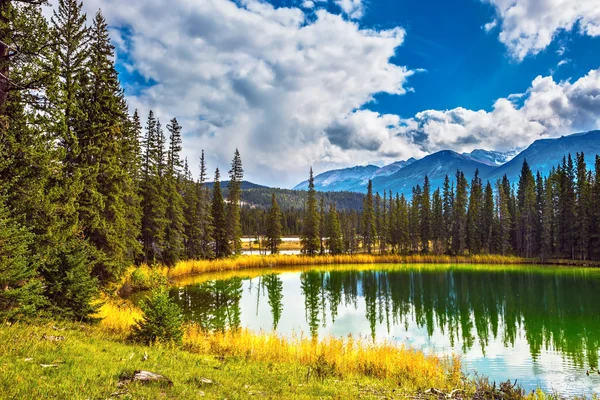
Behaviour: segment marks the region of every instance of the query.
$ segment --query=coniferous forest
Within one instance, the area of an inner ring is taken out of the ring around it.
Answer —
[[[301,203],[285,191],[271,193],[241,189],[244,174],[240,152],[233,148],[230,171],[214,171],[214,182],[208,188],[209,170],[202,153],[198,176],[192,176],[189,160],[181,159],[183,128],[175,118],[161,122],[151,110],[146,117],[128,108],[114,63],[115,53],[102,12],[86,17],[78,0],[62,0],[49,23],[41,14],[40,0],[0,0],[0,287],[0,319],[51,314],[85,321],[97,310],[91,301],[102,287],[120,278],[128,266],[141,263],[174,266],[179,260],[229,257],[242,252],[241,236],[265,236],[270,252],[277,253],[283,235],[300,235],[303,254],[368,253],[494,254],[581,260],[600,260],[600,157],[596,156],[594,166],[586,166],[583,153],[569,155],[546,176],[539,175],[524,162],[519,181],[483,182],[478,175],[467,177],[460,171],[447,178],[442,188],[432,188],[426,176],[422,186],[414,187],[411,199],[389,192],[373,193],[370,182],[367,194],[317,194],[310,171],[309,189]],[[252,195],[267,206],[251,206]],[[219,180],[227,176],[226,197]]]

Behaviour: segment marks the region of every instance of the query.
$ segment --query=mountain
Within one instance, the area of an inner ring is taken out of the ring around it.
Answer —
[[[509,161],[519,153],[515,151],[507,152],[503,152],[484,150],[480,149],[476,149],[469,153],[463,153],[463,155],[471,157],[473,160],[492,166],[498,166],[503,164]]]
[[[505,153],[480,149],[461,154],[448,150],[438,152],[417,160],[399,161],[381,168],[372,165],[364,167],[356,167],[324,172],[315,178],[316,189],[320,191],[348,191],[365,192],[368,180],[372,178],[374,191],[391,190],[408,196],[412,195],[412,188],[418,184],[421,185],[426,174],[430,179],[432,191],[442,185],[446,173],[453,180],[457,169],[462,171],[470,182],[476,170],[479,170],[482,180],[493,182],[505,175],[513,182],[517,182],[523,162],[525,158],[534,172],[539,170],[543,175],[562,162],[563,157],[570,153],[574,157],[577,152],[585,152],[588,168],[593,168],[595,155],[600,153],[600,130],[586,132],[573,134],[554,139],[541,139],[534,142],[526,149],[519,153],[513,152]],[[294,189],[306,189],[307,182],[303,182]]]
[[[382,176],[390,176],[394,174],[403,168],[411,164],[417,160],[415,158],[411,158],[404,161],[398,161],[380,168],[374,172],[371,178]]]
[[[584,152],[586,161],[588,168],[593,168],[594,164],[595,155],[600,153],[600,130],[584,132],[561,137],[556,139],[540,139],[535,141],[531,145],[508,162],[494,169],[482,177],[491,181],[501,179],[505,173],[512,183],[518,181],[521,169],[524,160],[528,160],[527,161],[534,173],[538,171],[545,175],[554,167],[561,163],[563,158],[570,153],[574,159],[577,152]]]
[[[241,188],[243,190],[247,189],[268,188],[267,186],[257,184],[247,181],[242,181]],[[228,188],[229,184],[229,181],[221,181],[221,188],[224,189]],[[214,185],[214,182],[206,182],[205,184],[207,188],[212,189]]]
[[[396,173],[387,177],[378,177],[373,180],[373,190],[381,193],[385,190],[389,190],[410,196],[412,193],[412,188],[418,185],[422,186],[424,177],[428,175],[432,190],[442,185],[446,175],[453,178],[457,170],[464,172],[469,181],[477,169],[482,174],[488,174],[494,167],[475,160],[469,155],[460,154],[449,150],[445,150],[427,156],[401,169]]]
[[[401,169],[411,164],[416,161],[413,157],[407,160],[398,161],[380,168],[374,165],[358,166],[327,171],[315,176],[315,188],[319,191],[349,191],[362,192],[370,179],[377,177],[385,177],[393,175]],[[304,181],[294,187],[293,190],[307,190],[308,186],[308,181]]]
[[[366,185],[368,181],[375,172],[381,168],[373,165],[368,165],[366,166],[358,166],[347,168],[327,171],[314,177],[316,189],[320,191],[359,191],[356,189],[361,186]],[[308,181],[304,181],[293,188],[293,190],[307,190],[308,186]]]

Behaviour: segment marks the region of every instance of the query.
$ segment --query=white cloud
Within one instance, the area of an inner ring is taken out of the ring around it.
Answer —
[[[309,0],[307,0],[302,3],[302,7],[305,8],[311,9],[314,8],[315,5],[313,1]]]
[[[460,108],[445,111],[429,110],[418,113],[415,117],[402,121],[405,125],[404,132],[422,140],[421,145],[425,151],[430,152],[446,149],[451,149],[461,152],[481,148],[500,150],[510,150],[523,147],[542,137],[554,137],[579,131],[600,128],[600,69],[592,71],[574,82],[555,82],[552,77],[537,76],[526,93],[512,95],[507,98],[500,98],[494,104],[492,111],[476,111]]]
[[[355,19],[359,19],[363,17],[365,10],[365,6],[362,0],[333,0],[342,10],[350,18]]]
[[[494,20],[491,21],[485,24],[484,24],[482,28],[487,32],[489,32],[497,26],[498,22],[495,18]]]
[[[226,170],[235,148],[239,147],[248,179],[275,185],[292,185],[304,179],[309,165],[319,168],[320,163],[341,165],[361,159],[380,159],[391,153],[417,155],[420,151],[403,137],[394,137],[386,128],[391,116],[368,115],[358,110],[378,93],[402,95],[406,92],[406,80],[414,72],[389,62],[404,39],[405,31],[400,28],[385,30],[362,29],[355,23],[321,9],[314,11],[315,18],[307,19],[300,7],[276,8],[265,2],[246,0],[237,3],[227,0],[152,0],[123,2],[119,0],[87,0],[84,5],[89,13],[102,7],[110,25],[129,33],[118,45],[126,44],[129,64],[143,77],[157,83],[127,98],[131,108],[139,108],[142,114],[153,108],[164,123],[175,115],[184,127],[184,155],[195,165],[201,149],[205,148],[212,170],[216,166]],[[367,149],[354,148],[345,150],[330,142],[327,131],[337,120],[349,125],[358,124],[350,130],[358,135],[349,142],[373,144]]]
[[[500,41],[506,45],[512,57],[519,61],[523,60],[527,55],[534,55],[545,49],[552,41],[559,31],[570,31],[577,27],[578,32],[583,35],[600,36],[600,5],[598,0],[484,0],[494,5],[497,15],[501,22],[501,31],[499,35]]]

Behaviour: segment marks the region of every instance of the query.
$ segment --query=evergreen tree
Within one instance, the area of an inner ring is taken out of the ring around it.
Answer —
[[[495,208],[493,189],[490,183],[487,181],[484,194],[483,205],[481,217],[481,227],[483,251],[488,254],[492,252],[492,247],[494,242]]]
[[[481,228],[483,199],[483,191],[482,182],[479,176],[479,171],[476,169],[471,185],[467,215],[467,241],[469,250],[472,254],[476,254],[480,253],[483,245],[482,240],[483,233]]]
[[[443,199],[439,188],[434,191],[432,201],[431,226],[431,238],[433,242],[433,247],[434,253],[438,255],[443,253],[445,249],[444,240],[445,235],[444,228],[445,228],[443,212]]]
[[[0,320],[12,320],[23,317],[32,317],[45,304],[42,295],[42,286],[40,281],[37,277],[36,265],[32,263],[29,247],[32,241],[32,236],[30,232],[11,218],[2,198],[0,198]]]
[[[592,186],[591,211],[591,229],[590,233],[591,245],[591,257],[596,260],[600,258],[600,207],[596,206],[600,203],[600,156],[596,154],[594,166],[594,178]]]
[[[326,235],[328,238],[328,245],[329,253],[335,255],[342,254],[343,252],[342,232],[339,219],[338,213],[336,209],[335,204],[331,204],[329,208],[327,223]]]
[[[377,191],[374,197],[374,213],[375,223],[377,235],[374,240],[374,246],[381,243],[381,232],[383,224],[382,213],[382,199],[379,193]],[[381,251],[381,245],[379,245],[380,253]]]
[[[231,255],[231,244],[229,238],[227,226],[227,217],[225,209],[225,203],[221,192],[220,181],[220,175],[219,170],[217,167],[215,174],[213,190],[212,211],[213,228],[214,248],[214,253],[217,258],[223,258]]]
[[[279,247],[282,241],[282,234],[281,213],[274,193],[272,193],[271,207],[269,210],[266,233],[267,247],[270,250],[271,254],[277,254],[279,251]]]
[[[369,254],[371,253],[374,245],[375,239],[377,235],[376,228],[376,223],[374,205],[374,200],[372,186],[372,182],[373,181],[369,180],[367,190],[367,194],[364,200],[363,211],[362,225],[363,247]]]
[[[157,342],[168,342],[181,343],[183,336],[183,319],[180,307],[170,298],[167,290],[163,288],[159,288],[153,290],[150,296],[142,302],[141,307],[144,314],[142,319],[136,322],[133,328],[133,338],[138,341],[149,344]]]
[[[468,184],[463,172],[457,171],[456,176],[456,191],[453,208],[454,224],[452,245],[454,253],[462,255],[467,248],[467,204],[468,198],[467,194],[468,188]]]
[[[413,189],[412,196],[412,200],[410,203],[409,217],[409,221],[408,230],[410,235],[411,251],[418,252],[421,241],[420,237],[421,231],[420,213],[421,213],[422,190],[419,184]]]
[[[512,218],[509,208],[510,194],[507,190],[507,186],[498,179],[497,186],[497,203],[496,208],[498,217],[498,228],[496,240],[498,250],[501,255],[505,255],[509,253],[511,249],[510,241],[511,235]]]
[[[407,253],[411,248],[411,244],[409,228],[410,227],[409,212],[409,205],[403,193],[400,198],[396,197],[399,218],[398,223],[398,239],[399,251],[402,253]]]
[[[453,207],[454,201],[454,192],[453,187],[450,186],[450,181],[448,175],[446,175],[444,180],[443,189],[443,221],[444,227],[443,231],[444,235],[443,239],[444,245],[444,250],[447,254],[451,251],[454,217]]]
[[[517,196],[518,202],[518,225],[517,250],[519,254],[526,257],[533,257],[537,252],[536,244],[535,240],[538,227],[537,204],[535,182],[533,174],[526,160],[524,160],[520,177]]]
[[[203,258],[211,258],[214,256],[212,244],[213,240],[213,222],[211,210],[210,192],[209,191],[205,184],[207,174],[204,154],[204,150],[202,150],[200,161],[200,175],[198,183],[196,186],[196,196],[197,200],[196,205],[196,225],[199,230],[199,244],[200,256]]]
[[[243,174],[242,163],[239,151],[236,148],[229,173],[230,180],[228,190],[227,221],[228,237],[232,244],[232,251],[236,254],[241,254],[241,239],[242,233],[240,216],[241,198],[241,186],[243,179]]]
[[[167,222],[166,217],[167,202],[162,174],[164,161],[163,142],[161,138],[162,134],[159,122],[154,118],[154,113],[150,110],[146,126],[146,132],[143,142],[144,152],[142,170],[142,180],[140,186],[142,201],[142,230],[141,234],[144,259],[146,263],[161,261],[164,245],[165,230]]]
[[[89,33],[89,56],[80,77],[81,92],[77,96],[81,111],[86,117],[74,127],[79,152],[69,157],[71,168],[80,171],[83,187],[78,200],[79,219],[85,236],[92,246],[93,274],[104,280],[117,278],[133,260],[138,232],[132,231],[129,219],[133,214],[127,211],[127,207],[137,207],[133,177],[129,175],[129,171],[123,169],[122,160],[135,155],[125,152],[131,140],[128,136],[130,127],[127,107],[114,64],[114,48],[110,42],[106,21],[99,11],[95,17],[92,28]]]
[[[319,251],[321,255],[325,254],[325,247],[324,240],[326,228],[325,209],[324,200],[324,196],[320,198],[319,213],[319,220],[320,222],[319,227],[320,249]]]
[[[169,148],[167,155],[167,168],[164,180],[166,196],[166,217],[167,223],[165,229],[165,245],[163,257],[163,262],[167,265],[171,266],[177,263],[184,253],[184,242],[185,238],[184,227],[185,222],[184,211],[184,204],[181,185],[182,185],[181,172],[182,162],[179,154],[182,148],[181,132],[182,128],[174,117],[167,126],[170,135]]]
[[[585,260],[589,257],[590,243],[590,219],[591,198],[592,194],[591,183],[588,177],[588,173],[583,152],[576,155],[576,176],[577,180],[575,188],[577,206],[576,204],[575,218],[574,222],[576,235],[576,249],[578,258]]]
[[[320,225],[319,216],[317,208],[316,192],[315,190],[313,172],[311,167],[308,184],[308,194],[305,211],[303,231],[301,239],[302,253],[309,255],[316,255],[320,248],[320,240],[319,236],[320,230]]]
[[[431,209],[430,186],[429,179],[427,174],[424,179],[423,189],[422,194],[420,198],[420,234],[421,248],[424,253],[429,253],[429,244],[431,237]]]
[[[544,188],[544,193],[542,213],[542,220],[541,249],[541,260],[544,261],[553,255],[555,245],[554,230],[555,208],[555,198],[554,194],[555,190],[553,186],[554,178],[554,170],[545,181]]]

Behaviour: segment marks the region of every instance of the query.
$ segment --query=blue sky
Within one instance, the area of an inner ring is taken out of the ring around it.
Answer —
[[[271,185],[292,186],[303,179],[310,165],[317,171],[367,163],[383,164],[411,157],[421,157],[439,150],[471,151],[476,148],[505,151],[523,148],[535,140],[600,127],[600,8],[596,0],[431,0],[421,1],[389,0],[130,0],[125,4],[117,0],[85,0],[84,7],[90,14],[101,7],[111,27],[111,36],[117,48],[117,64],[130,106],[144,115],[152,108],[164,121],[176,116],[184,128],[184,154],[194,169],[201,150],[205,149],[210,167],[225,170],[236,147],[241,149],[247,179]]]

